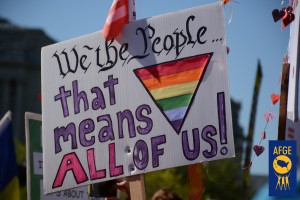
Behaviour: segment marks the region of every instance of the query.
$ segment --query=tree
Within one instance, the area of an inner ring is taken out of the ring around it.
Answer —
[[[202,199],[240,199],[242,195],[242,166],[241,164],[242,160],[244,136],[243,135],[243,129],[240,125],[238,120],[239,118],[239,112],[241,107],[240,103],[238,103],[232,100],[231,102],[232,108],[233,130],[234,134],[236,158],[226,159],[210,162],[204,164],[202,180],[206,182],[203,194],[202,195]],[[187,166],[182,166],[184,167],[173,168],[150,173],[145,174],[145,178],[146,190],[147,199],[151,199],[151,196],[159,189],[164,188],[168,188],[173,191],[177,193],[182,199],[188,199],[187,170]],[[208,177],[205,176],[207,169],[208,171]]]

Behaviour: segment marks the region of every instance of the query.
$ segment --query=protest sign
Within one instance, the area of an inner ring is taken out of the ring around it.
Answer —
[[[286,119],[286,125],[285,136],[285,140],[295,140],[297,144],[296,146],[297,150],[297,157],[299,161],[300,155],[300,146],[299,148],[300,140],[300,136],[298,131],[300,130],[300,123],[299,121],[295,122],[289,119]],[[300,169],[300,164],[298,161],[297,166],[297,168]]]
[[[226,42],[223,4],[219,2],[213,4],[132,22],[125,26],[120,37],[106,42],[98,32],[42,48],[42,94],[44,165],[43,171],[45,192],[49,193],[104,181],[168,168],[226,158],[234,157],[234,147],[231,114],[226,47]]]
[[[299,117],[299,100],[300,102],[299,93],[299,67],[300,63],[299,56],[300,55],[299,50],[299,31],[300,9],[300,5],[295,2],[294,7],[295,20],[291,23],[290,28],[290,36],[288,50],[288,61],[290,65],[289,82],[288,92],[287,113],[287,118],[295,122],[298,121]]]
[[[26,112],[25,115],[26,146],[26,150],[27,156],[26,154],[27,170],[27,194],[28,200],[36,199],[45,200],[59,200],[84,199],[95,200],[100,198],[89,197],[87,190],[88,190],[87,186],[70,189],[51,194],[45,195],[43,191],[43,169],[42,146],[42,140],[41,136],[42,126],[42,115],[38,114]]]

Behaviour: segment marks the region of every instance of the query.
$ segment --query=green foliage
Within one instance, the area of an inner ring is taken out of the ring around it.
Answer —
[[[243,129],[239,123],[239,112],[241,108],[241,104],[235,101],[231,101],[232,109],[232,114],[234,138],[236,156],[235,158],[212,161],[205,165],[202,177],[202,181],[206,183],[202,196],[202,199],[228,199],[233,200],[238,199],[242,199],[243,195],[242,181],[243,181],[242,169],[241,165],[243,154],[243,142],[244,144]],[[187,167],[181,167],[179,168],[174,168],[151,173],[146,174],[145,177],[146,191],[147,199],[151,199],[150,197],[159,189],[164,188],[168,188],[175,192],[184,199],[188,199],[187,184]],[[205,170],[206,168],[208,171],[208,176],[206,181]]]
[[[21,143],[19,140],[14,140],[15,146],[16,156],[17,164],[22,165],[23,165],[26,160],[26,145]]]
[[[208,162],[210,163],[204,165],[202,179],[203,183],[205,183],[205,187],[202,195],[202,199],[224,199],[237,200],[241,199],[243,194],[242,183],[242,172],[240,164],[237,161],[235,157],[230,159],[226,159]],[[173,168],[150,173],[145,174],[145,179],[146,193],[147,199],[151,199],[151,196],[158,190],[162,188],[168,188],[172,191],[176,193],[183,199],[188,199],[187,169],[187,167],[181,167],[177,168]],[[205,174],[206,168],[208,171],[208,178]]]
[[[21,187],[20,190],[20,199],[23,200],[27,200],[27,188],[25,187]]]
[[[151,199],[152,195],[158,190],[163,188],[167,188],[176,193],[181,197],[184,199],[188,199],[186,179],[187,170],[186,167],[180,167],[178,168],[174,168],[158,171],[145,174],[145,183],[146,193],[147,199]]]
[[[17,164],[19,165],[23,165],[26,160],[26,145],[22,143],[18,140],[14,140],[16,156]],[[20,199],[22,200],[26,200],[27,198],[27,190],[26,186],[22,186],[24,187],[20,187]]]
[[[235,199],[239,200],[243,196],[242,179],[242,172],[241,165],[237,162],[235,158],[230,158],[232,159],[227,159],[215,161],[210,162],[206,167],[208,170],[208,174],[209,174],[206,186],[203,195],[203,199],[226,199],[235,200]]]

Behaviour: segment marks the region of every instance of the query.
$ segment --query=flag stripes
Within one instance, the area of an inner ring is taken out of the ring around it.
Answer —
[[[16,157],[12,132],[12,124],[11,113],[9,110],[4,117],[0,121],[0,199],[19,200],[20,198],[19,185],[19,181],[17,175],[17,166]]]
[[[134,70],[135,73],[149,93],[161,111],[168,120],[177,133],[180,130],[197,89],[200,83],[199,82],[203,76],[212,54],[205,54],[198,56],[184,59],[156,65],[139,69]]]
[[[106,20],[106,22],[109,26],[110,25],[114,22],[126,16],[127,10],[126,11],[126,6],[121,6],[123,7],[118,8],[115,10],[110,14],[109,15]]]
[[[168,98],[182,95],[187,94],[193,94],[198,84],[198,81],[192,81],[186,83],[178,84],[166,87],[150,90],[150,92],[155,100],[165,99]]]
[[[165,99],[160,100],[156,101],[156,102],[162,110],[171,110],[180,107],[188,106],[188,105],[192,98],[192,94],[185,94],[187,95],[182,95]]]
[[[144,81],[145,86],[150,90],[160,88],[177,84],[185,83],[193,81],[199,80],[200,77],[198,76],[202,74],[203,68],[198,68],[200,69],[196,69],[168,75],[156,78],[153,78],[145,80]]]
[[[102,32],[103,37],[108,41],[118,36],[122,29],[124,25],[128,23],[129,21],[129,7],[128,0],[114,0],[113,4],[112,5],[108,14],[108,16],[103,29]]]
[[[178,61],[172,61],[167,63],[155,65],[155,66],[139,69],[136,73],[139,78],[143,80],[147,80],[146,79],[159,77],[171,74],[173,74],[190,70],[203,67],[207,62],[211,55],[210,54],[206,54],[199,57],[194,57],[190,58],[187,60],[183,59]]]

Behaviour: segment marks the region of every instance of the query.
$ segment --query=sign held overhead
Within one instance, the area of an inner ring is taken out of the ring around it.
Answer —
[[[98,182],[174,167],[207,161],[233,157],[234,150],[229,89],[228,85],[226,43],[224,17],[224,9],[222,3],[216,3],[209,5],[190,9],[134,22],[125,26],[120,37],[106,42],[98,32],[42,48],[43,139],[44,181],[45,192],[49,193]]]

